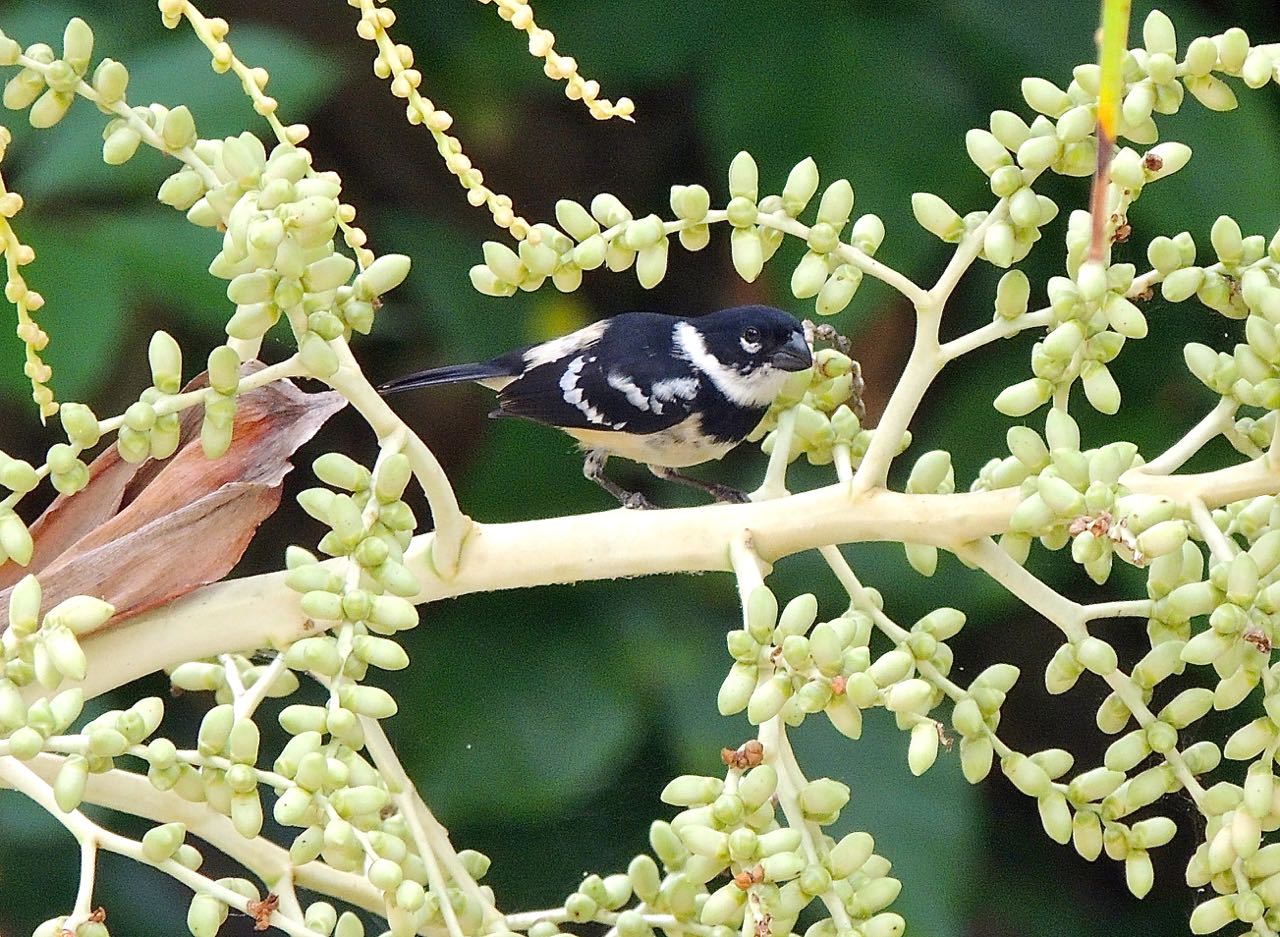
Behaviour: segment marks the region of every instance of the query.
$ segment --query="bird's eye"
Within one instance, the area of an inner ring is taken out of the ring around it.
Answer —
[[[761,336],[759,329],[753,326],[749,326],[744,331],[742,336],[745,341],[753,343],[758,342]]]

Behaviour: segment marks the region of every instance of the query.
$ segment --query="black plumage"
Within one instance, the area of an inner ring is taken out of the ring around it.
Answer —
[[[498,408],[490,416],[524,418],[563,429],[589,453],[585,473],[629,506],[648,506],[644,500],[609,483],[601,473],[608,455],[620,455],[646,464],[659,476],[695,484],[727,500],[742,500],[738,492],[683,477],[674,469],[721,457],[757,426],[790,372],[807,368],[812,362],[801,324],[783,311],[761,306],[734,308],[691,319],[644,312],[627,313],[607,319],[557,339],[507,352],[487,361],[428,370],[382,385],[380,392],[389,393],[438,384],[474,380],[498,391]]]

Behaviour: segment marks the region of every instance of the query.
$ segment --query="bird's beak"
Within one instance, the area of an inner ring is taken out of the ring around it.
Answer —
[[[812,355],[803,335],[795,332],[786,345],[775,351],[770,359],[773,366],[783,371],[796,372],[808,369],[813,363]]]

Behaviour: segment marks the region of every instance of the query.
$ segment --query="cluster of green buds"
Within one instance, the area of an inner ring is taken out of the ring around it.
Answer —
[[[814,298],[819,315],[832,315],[844,309],[853,298],[864,273],[852,260],[873,256],[885,237],[883,222],[875,215],[863,215],[853,222],[846,241],[840,240],[853,212],[854,190],[847,180],[839,179],[824,190],[813,227],[807,227],[797,221],[819,188],[818,170],[811,157],[800,162],[789,174],[782,193],[760,197],[757,164],[745,150],[732,159],[728,176],[730,200],[724,210],[712,210],[709,190],[699,184],[672,186],[670,204],[675,220],[665,221],[655,213],[638,218],[615,196],[605,193],[595,196],[588,207],[566,198],[556,203],[557,227],[549,224],[534,224],[515,250],[497,241],[484,243],[484,263],[471,267],[471,281],[477,290],[492,297],[539,289],[549,277],[560,291],[577,290],[584,272],[604,266],[617,273],[634,267],[638,281],[646,289],[656,286],[666,275],[670,236],[677,233],[683,247],[692,251],[703,249],[710,241],[709,224],[727,220],[731,227],[731,254],[736,271],[748,282],[755,281],[788,232],[805,237],[809,248],[792,275],[791,288],[797,299]]]
[[[949,453],[943,450],[934,450],[921,455],[913,467],[905,489],[908,494],[952,494],[955,490],[954,470]],[[937,569],[938,552],[936,547],[930,544],[904,543],[907,561],[921,575],[931,577]]]
[[[1210,236],[1219,262],[1208,268],[1188,267],[1178,272],[1178,279],[1163,283],[1165,297],[1177,302],[1195,295],[1203,304],[1229,318],[1245,319],[1245,342],[1236,345],[1232,353],[1219,353],[1200,343],[1190,343],[1183,349],[1187,365],[1194,376],[1217,394],[1270,410],[1280,409],[1280,341],[1277,330],[1280,319],[1280,232],[1268,244],[1261,235],[1244,237],[1236,221],[1223,215],[1214,225]]]
[[[1193,888],[1211,887],[1217,894],[1197,906],[1190,919],[1192,933],[1209,933],[1237,920],[1247,924],[1264,921],[1271,929],[1280,924],[1280,844],[1262,845],[1262,833],[1280,827],[1280,786],[1275,783],[1276,724],[1265,717],[1243,727],[1232,736],[1224,750],[1227,757],[1242,760],[1257,758],[1249,767],[1241,784],[1222,781],[1205,791],[1201,806],[1208,817],[1203,840],[1187,865],[1186,882]]]
[[[1280,636],[1280,560],[1280,530],[1273,530],[1258,538],[1247,551],[1241,551],[1231,559],[1212,564],[1208,578],[1202,580],[1203,558],[1193,543],[1152,563],[1147,587],[1152,600],[1151,618],[1160,623],[1159,637],[1180,642],[1179,660],[1195,665],[1213,664],[1220,679],[1214,692],[1215,709],[1233,708],[1245,699],[1259,683],[1270,662],[1270,649]],[[1208,615],[1208,628],[1192,636],[1190,620]]]
[[[15,41],[0,33],[0,66],[20,65],[20,56],[25,55],[32,63],[18,71],[4,86],[3,105],[12,110],[29,109],[28,118],[32,126],[38,128],[51,127],[63,118],[74,101],[77,87],[85,78],[92,56],[94,38],[91,28],[79,17],[70,20],[64,32],[62,57],[57,57],[51,47],[43,43],[33,43],[24,49]],[[105,67],[111,60],[104,60]]]
[[[1104,849],[1111,859],[1125,862],[1127,885],[1136,896],[1143,897],[1153,885],[1153,873],[1148,851],[1169,842],[1176,830],[1172,821],[1159,816],[1128,825],[1120,820],[1179,786],[1167,765],[1126,779],[1126,774],[1140,759],[1124,761],[1109,750],[1105,766],[1083,772],[1067,782],[1059,780],[1075,765],[1071,754],[1061,749],[1048,749],[1028,755],[1006,750],[999,761],[1000,769],[1021,793],[1036,799],[1044,832],[1055,842],[1069,844],[1086,860],[1096,860]],[[951,723],[961,736],[960,747],[962,770],[972,784],[985,779],[993,764],[995,730],[999,721],[999,710],[1018,675],[1017,669],[1003,663],[988,668],[973,681],[966,697],[956,700]],[[1184,755],[1199,774],[1217,765],[1217,748],[1206,742],[1202,748],[1189,749]],[[1185,716],[1187,723],[1200,716],[1183,710],[1200,707],[1204,700],[1197,694],[1194,700],[1175,699],[1160,716],[1178,722]],[[1115,652],[1096,638],[1085,638],[1079,648],[1081,656],[1092,664],[1109,650],[1114,672]],[[1116,750],[1131,747],[1127,741]],[[1055,693],[1064,688],[1051,685]]]
[[[847,447],[852,465],[856,467],[868,450],[875,430],[864,428],[855,410],[861,412],[860,394],[862,389],[860,367],[846,353],[835,348],[820,348],[814,352],[814,367],[791,376],[771,405],[762,421],[748,436],[749,441],[763,440],[760,447],[767,454],[772,453],[779,440],[779,418],[783,412],[793,409],[795,414],[787,460],[792,463],[803,454],[811,465],[829,465],[833,460],[836,446]],[[904,432],[897,454],[909,447],[911,440],[909,432]]]
[[[84,693],[78,686],[58,691],[65,681],[83,681],[88,661],[77,637],[102,627],[115,612],[107,602],[88,596],[72,596],[41,614],[42,590],[36,577],[28,575],[18,582],[11,593],[8,612],[9,626],[0,638],[4,667],[0,682],[0,749],[25,762],[43,751],[51,738],[67,736],[82,712]],[[115,759],[146,740],[158,727],[163,715],[163,702],[157,697],[138,699],[128,710],[108,710],[89,722],[75,733],[80,741],[64,761],[53,784],[54,799],[63,811],[75,810],[82,799],[88,775],[112,770]],[[37,685],[46,692],[28,704],[20,688]]]
[[[650,843],[665,872],[646,854],[633,859],[626,875],[588,878],[564,906],[573,920],[591,920],[598,909],[621,907],[632,893],[649,909],[712,928],[712,935],[737,933],[749,915],[756,932],[781,937],[792,932],[801,913],[819,896],[830,911],[837,903],[852,921],[854,932],[865,937],[898,937],[906,926],[900,916],[886,910],[902,889],[887,859],[875,854],[872,837],[860,831],[837,840],[819,833],[806,848],[809,831],[779,824],[775,816],[779,797],[794,798],[797,810],[809,828],[834,824],[851,796],[848,786],[827,778],[804,782],[794,791],[782,792],[777,769],[767,761],[749,768],[731,767],[726,778],[686,775],[671,780],[661,795],[666,803],[685,808],[670,821],[656,821],[650,829]],[[633,937],[651,937],[653,930],[638,910],[618,914],[618,932]],[[824,917],[807,928],[805,937],[827,937],[836,933],[833,920]],[[730,879],[716,888],[715,879],[723,875]]]
[[[375,258],[358,243],[352,244],[366,267],[352,279],[357,263],[335,249],[334,240],[340,224],[354,219],[354,208],[339,201],[341,183],[336,174],[312,172],[309,152],[291,144],[279,143],[268,156],[263,144],[248,132],[222,140],[195,140],[194,152],[207,171],[187,166],[166,179],[159,192],[160,201],[186,212],[189,220],[203,227],[225,226],[222,248],[210,266],[211,274],[230,281],[226,295],[238,308],[226,325],[228,335],[243,340],[257,340],[285,314],[293,328],[304,364],[316,376],[327,377],[337,369],[337,359],[327,342],[370,330],[379,296],[400,284],[408,273],[409,259],[401,254]],[[209,172],[218,182],[209,186]]]
[[[0,565],[11,560],[24,567],[30,562],[34,552],[34,542],[25,523],[13,506],[19,499],[37,487],[40,480],[40,473],[25,460],[14,458],[0,451],[0,484],[11,492],[0,504]]]
[[[177,449],[180,441],[180,420],[176,411],[159,406],[167,398],[172,398],[181,389],[181,351],[176,341],[164,331],[158,331],[152,336],[148,354],[152,377],[152,386],[143,391],[138,401],[125,410],[117,439],[117,448],[121,458],[130,463],[140,463],[149,457],[159,459],[169,458]]]
[[[962,612],[944,607],[921,618],[899,645],[873,660],[869,644],[873,623],[866,613],[853,609],[836,619],[815,624],[818,603],[810,593],[793,598],[779,615],[776,599],[768,588],[761,585],[748,596],[744,628],[727,633],[727,644],[734,662],[718,693],[718,708],[725,716],[746,710],[750,722],[757,725],[779,716],[786,725],[800,725],[808,714],[823,712],[838,731],[854,740],[861,736],[864,709],[881,705],[894,714],[899,728],[912,734],[907,758],[914,773],[921,774],[932,765],[938,753],[938,724],[927,715],[943,699],[942,690],[915,674],[922,665],[943,676],[950,672],[954,655],[945,641],[957,634],[965,622]]]
[[[1114,555],[1134,565],[1145,565],[1149,560],[1179,551],[1190,532],[1184,509],[1174,501],[1132,494],[1120,481],[1125,472],[1144,463],[1133,443],[1117,442],[1095,449],[1081,451],[1079,427],[1066,411],[1054,408],[1047,413],[1044,436],[1027,426],[1012,427],[1006,434],[1010,457],[990,459],[972,485],[973,491],[1019,487],[1021,498],[1010,519],[1010,529],[1000,540],[1004,549],[1020,563],[1025,562],[1034,537],[1048,550],[1057,550],[1071,543],[1073,557],[1098,584],[1110,576]]]
[[[26,686],[34,681],[48,691],[55,691],[65,680],[79,681],[85,678],[87,662],[77,636],[100,628],[114,613],[113,607],[104,601],[88,596],[74,596],[59,603],[41,616],[42,590],[36,577],[28,575],[15,585],[9,601],[9,626],[0,637],[0,646],[4,654],[3,678],[12,687]],[[0,720],[0,724],[8,724],[11,713],[6,713]]]

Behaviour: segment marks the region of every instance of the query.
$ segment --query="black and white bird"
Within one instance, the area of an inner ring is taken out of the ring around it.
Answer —
[[[741,442],[760,422],[791,373],[810,368],[813,359],[801,323],[781,309],[756,305],[727,309],[691,319],[641,311],[616,315],[544,343],[514,350],[482,362],[426,370],[386,383],[378,391],[388,394],[439,384],[474,382],[498,391],[498,408],[491,417],[520,417],[559,428],[577,441],[585,453],[584,474],[618,499],[624,507],[652,507],[642,495],[627,491],[602,474],[608,457],[615,455],[646,465],[656,476],[706,490],[718,500],[740,502],[747,496],[733,488],[684,476],[678,469],[721,458]]]

